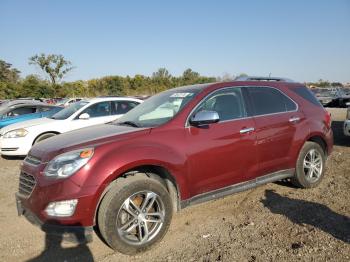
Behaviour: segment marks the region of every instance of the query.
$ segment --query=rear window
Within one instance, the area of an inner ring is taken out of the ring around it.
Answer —
[[[322,105],[315,96],[308,88],[304,87],[298,87],[294,88],[290,88],[291,92],[292,91],[301,97],[313,104],[320,107],[324,107]]]

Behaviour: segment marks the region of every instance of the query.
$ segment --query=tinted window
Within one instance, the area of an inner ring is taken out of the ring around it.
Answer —
[[[82,112],[82,114],[84,113],[88,113],[91,118],[95,117],[99,117],[108,116],[111,114],[110,102],[106,101],[108,102],[102,102],[94,104],[89,107]]]
[[[7,116],[17,116],[27,114],[35,113],[36,111],[36,107],[20,107],[22,108],[17,108],[7,113]]]
[[[112,114],[115,115],[124,114],[126,113],[138,105],[139,103],[132,101],[112,101]]]
[[[240,88],[228,88],[230,89],[225,89],[214,93],[201,103],[201,105],[196,109],[194,114],[200,111],[216,111],[219,115],[221,121],[230,120],[244,117],[246,116],[244,103],[242,94]]]
[[[294,92],[306,100],[317,106],[322,107],[322,105],[315,96],[308,88],[304,87],[298,87],[296,88],[290,88],[290,90]]]
[[[53,107],[41,107],[40,110],[42,112],[46,112],[51,110],[55,108]]]
[[[247,88],[250,95],[254,110],[254,115],[260,115],[278,113],[296,110],[296,106],[294,102],[285,95],[276,89],[267,87],[251,87]]]
[[[72,115],[76,112],[83,107],[89,103],[86,101],[81,101],[76,103],[71,104],[71,105],[55,114],[51,117],[49,118],[55,119],[59,119],[61,120],[69,118]]]

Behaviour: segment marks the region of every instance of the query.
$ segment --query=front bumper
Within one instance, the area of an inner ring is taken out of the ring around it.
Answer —
[[[2,135],[0,138],[0,153],[1,155],[10,156],[23,156],[27,155],[31,148],[32,144],[26,137],[18,138],[13,138],[5,139]]]
[[[34,225],[39,227],[46,233],[50,235],[60,236],[63,240],[75,243],[87,243],[92,241],[93,230],[93,226],[82,226],[78,223],[71,225],[64,225],[60,224],[57,220],[51,220],[53,221],[48,220],[45,222],[41,221],[35,214],[25,207],[22,203],[23,200],[19,194],[15,194],[16,200],[17,211],[19,216],[24,215],[28,221]]]

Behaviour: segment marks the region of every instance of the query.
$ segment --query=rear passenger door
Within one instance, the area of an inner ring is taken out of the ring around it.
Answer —
[[[291,166],[290,155],[291,146],[294,141],[297,128],[303,118],[303,114],[298,111],[298,105],[286,95],[276,88],[270,87],[246,87],[245,90],[247,91],[252,111],[253,118],[255,122],[255,130],[257,141],[257,150],[259,166],[258,176],[264,175],[278,171],[294,168],[296,166]]]

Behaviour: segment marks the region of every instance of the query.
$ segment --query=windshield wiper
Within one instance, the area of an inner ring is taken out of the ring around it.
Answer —
[[[120,125],[126,125],[134,127],[137,127],[135,128],[139,127],[139,125],[132,121],[127,121],[118,123],[116,124]]]

